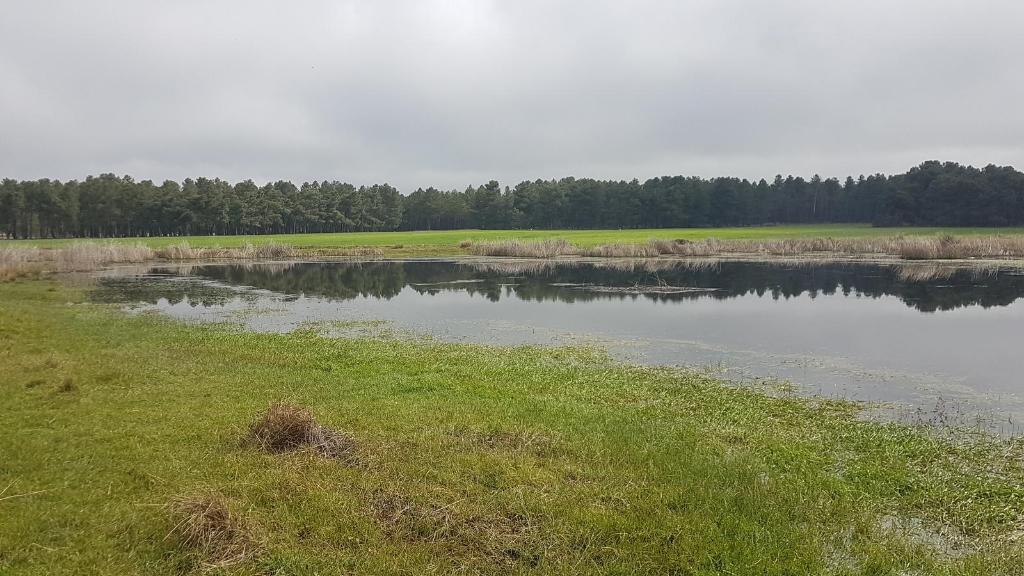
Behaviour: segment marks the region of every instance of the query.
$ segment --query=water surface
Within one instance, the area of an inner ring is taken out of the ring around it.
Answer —
[[[127,303],[137,310],[155,309],[184,320],[236,321],[254,330],[288,331],[310,322],[373,327],[386,320],[388,329],[453,341],[511,344],[595,343],[607,347],[612,354],[628,361],[701,367],[744,383],[766,379],[791,381],[801,392],[894,403],[906,418],[949,419],[966,424],[979,420],[989,427],[1013,430],[1024,413],[1024,355],[1021,344],[1024,325],[1024,275],[1017,269],[853,263],[666,261],[569,262],[477,261],[299,262],[276,264],[222,264],[166,268],[101,277],[92,297],[102,301]]]

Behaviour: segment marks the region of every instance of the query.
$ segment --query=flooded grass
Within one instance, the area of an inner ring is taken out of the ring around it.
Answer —
[[[321,337],[316,333],[259,334],[121,313],[108,305],[84,303],[82,294],[45,280],[0,284],[0,394],[0,454],[0,573],[172,574],[214,572],[221,574],[465,573],[482,574],[650,573],[741,574],[1016,574],[1024,561],[1024,441],[977,435],[935,435],[920,427],[860,421],[857,406],[841,401],[809,400],[730,387],[704,374],[616,364],[590,349],[486,346]],[[345,466],[330,458],[268,454],[238,441],[281,397],[289,400],[287,438],[309,439],[309,428],[326,424],[356,438],[369,466]],[[33,381],[57,382],[72,373],[79,388],[72,403]]]

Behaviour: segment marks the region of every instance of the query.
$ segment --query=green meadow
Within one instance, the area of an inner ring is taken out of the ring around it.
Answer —
[[[315,325],[290,334],[255,334],[227,325],[191,325],[148,314],[134,315],[86,300],[83,290],[50,279],[0,283],[0,573],[7,575],[92,574],[877,574],[1020,574],[1024,559],[1024,442],[868,421],[849,403],[730,387],[705,375],[616,364],[597,351],[581,348],[492,347],[382,338],[327,338]],[[248,440],[252,424],[276,401],[307,408],[321,426],[350,441],[350,458],[334,458],[312,449],[267,451]],[[484,232],[394,234],[392,242],[449,242]],[[580,242],[651,232],[580,232]],[[205,503],[206,524],[183,512],[181,502]],[[348,239],[338,236],[293,237],[298,242]],[[875,233],[874,229],[830,228],[831,233]],[[811,229],[779,228],[771,232],[810,233]]]
[[[465,230],[299,234],[244,236],[209,236],[126,238],[115,239],[116,242],[141,243],[156,248],[187,242],[194,247],[238,247],[246,244],[279,243],[301,248],[318,249],[362,247],[400,248],[408,250],[451,252],[463,241],[475,242],[501,240],[538,240],[550,238],[562,238],[582,247],[616,243],[642,243],[652,239],[680,239],[699,240],[708,238],[729,239],[773,239],[822,237],[847,238],[910,235],[937,235],[941,234],[970,235],[1024,234],[1024,228],[940,228],[918,227],[886,228],[857,224],[847,225],[793,225],[725,228],[634,229],[616,230]],[[0,245],[52,248],[82,241],[73,239],[34,239],[4,242]]]

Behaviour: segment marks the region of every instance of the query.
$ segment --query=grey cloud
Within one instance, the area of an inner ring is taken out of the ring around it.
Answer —
[[[1024,4],[1008,0],[790,1],[489,2],[485,1],[150,2],[124,0],[100,2],[50,1],[9,3],[0,25],[0,176],[77,178],[107,170],[157,180],[202,175],[239,179],[344,179],[359,184],[389,180],[407,193],[417,186],[461,187],[495,178],[507,183],[568,175],[629,179],[676,173],[770,178],[777,173],[837,175],[900,171],[922,160],[936,158],[975,163],[1022,164],[1024,83],[1017,60],[1024,54]]]

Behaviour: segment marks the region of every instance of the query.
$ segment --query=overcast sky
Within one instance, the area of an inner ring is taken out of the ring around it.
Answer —
[[[158,181],[199,175],[230,179],[346,180],[359,185],[388,181],[407,193],[419,186],[462,187],[495,179],[511,186],[524,179],[568,176],[628,179],[670,174],[771,178],[775,173],[830,176],[903,170],[926,159],[1024,166],[1024,3],[1019,0],[569,1],[210,1],[89,1],[5,0],[0,25],[0,177],[79,179],[90,173],[115,172]]]

